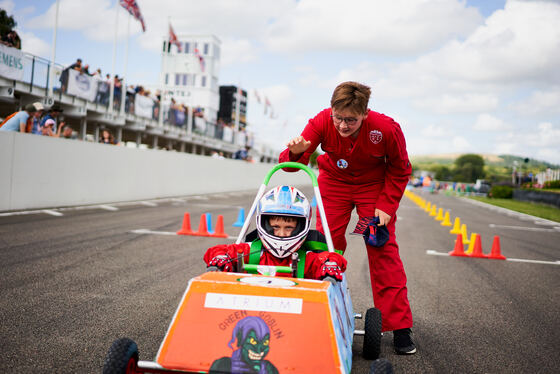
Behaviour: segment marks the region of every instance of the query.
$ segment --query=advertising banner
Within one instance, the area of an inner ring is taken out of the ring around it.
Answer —
[[[23,53],[17,49],[12,47],[8,47],[0,44],[0,75],[7,78],[17,80],[23,80],[25,62]]]
[[[68,69],[68,84],[67,93],[93,102],[96,99],[98,82],[90,76],[73,69]]]
[[[154,104],[153,100],[146,96],[141,95],[136,93],[135,98],[135,102],[134,111],[137,116],[148,118],[152,118],[152,113]]]

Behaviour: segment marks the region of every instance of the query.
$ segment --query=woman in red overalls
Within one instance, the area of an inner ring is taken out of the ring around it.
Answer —
[[[399,125],[391,118],[367,108],[371,91],[369,87],[355,82],[345,82],[336,87],[331,98],[331,107],[322,111],[307,124],[301,135],[291,140],[279,158],[280,162],[293,161],[307,164],[310,156],[320,144],[325,153],[317,158],[320,173],[318,179],[328,222],[335,248],[344,251],[346,247],[345,234],[352,210],[356,208],[361,221],[368,221],[374,217],[379,217],[380,225],[386,225],[389,232],[389,239],[383,247],[374,247],[366,244],[374,302],[376,307],[381,310],[383,321],[383,331],[393,331],[395,351],[400,354],[413,354],[417,350],[411,338],[412,316],[407,296],[406,275],[400,257],[395,235],[396,212],[411,172],[411,166],[407,154],[405,140]],[[317,227],[322,231],[320,220]]]

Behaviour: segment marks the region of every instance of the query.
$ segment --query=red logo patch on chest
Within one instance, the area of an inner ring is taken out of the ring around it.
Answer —
[[[380,143],[383,137],[381,132],[378,130],[372,130],[371,132],[370,130],[369,137],[370,139],[373,144],[377,144]]]

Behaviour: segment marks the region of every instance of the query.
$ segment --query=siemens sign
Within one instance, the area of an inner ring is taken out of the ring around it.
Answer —
[[[17,80],[22,80],[24,72],[24,65],[23,54],[20,50],[2,45],[0,45],[0,75],[7,78]]]

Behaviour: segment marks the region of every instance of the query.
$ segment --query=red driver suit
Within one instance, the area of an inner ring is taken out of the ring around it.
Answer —
[[[352,210],[355,206],[360,219],[373,216],[376,208],[391,216],[390,222],[387,226],[390,236],[388,241],[382,248],[366,245],[374,304],[382,313],[382,331],[389,331],[412,327],[412,316],[407,295],[406,276],[400,256],[395,234],[396,212],[411,173],[411,166],[407,154],[405,140],[400,127],[394,120],[382,114],[369,110],[367,117],[363,120],[357,139],[340,136],[333,123],[331,109],[327,108],[311,119],[301,135],[312,144],[304,153],[298,156],[290,153],[289,149],[284,150],[279,157],[280,162],[294,161],[307,165],[310,156],[320,143],[325,154],[319,156],[317,160],[320,172],[318,180],[328,224],[335,248],[344,251],[347,246],[345,234]],[[317,229],[323,231],[319,215]],[[290,172],[298,169],[285,169]]]

